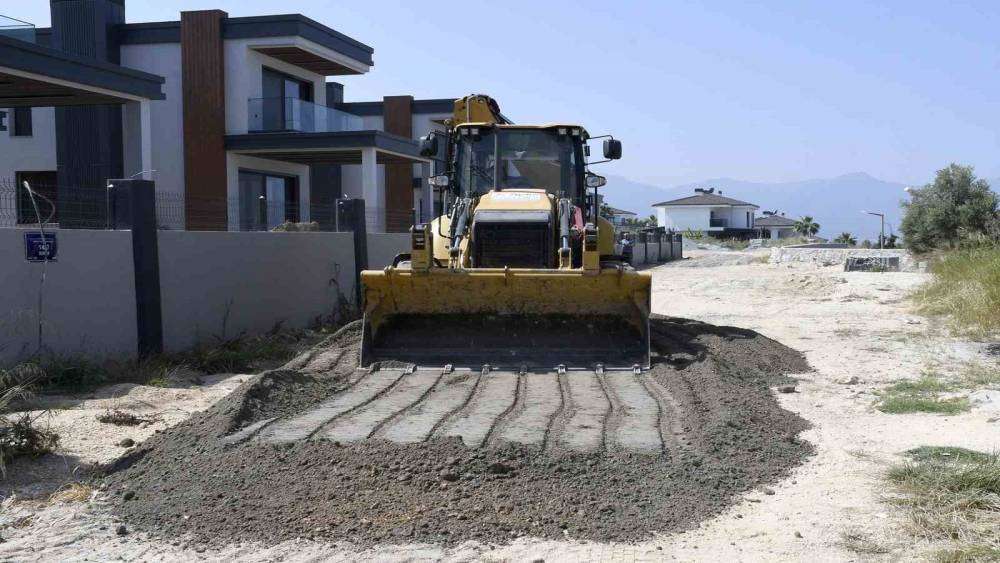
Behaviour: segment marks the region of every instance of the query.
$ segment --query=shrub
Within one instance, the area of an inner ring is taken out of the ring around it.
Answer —
[[[950,249],[958,247],[963,240],[978,240],[988,235],[997,219],[998,199],[985,180],[976,178],[971,166],[953,164],[937,172],[934,182],[910,192],[910,202],[903,202],[904,218],[899,226],[908,247],[916,252],[921,253],[937,249]]]

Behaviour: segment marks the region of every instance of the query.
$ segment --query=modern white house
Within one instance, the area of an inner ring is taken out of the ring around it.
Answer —
[[[755,227],[759,232],[761,238],[777,239],[790,237],[796,234],[795,227],[796,221],[777,212],[765,211],[762,217],[756,217],[754,223]]]
[[[694,195],[669,201],[654,204],[658,226],[675,231],[694,231],[722,237],[726,236],[741,237],[749,236],[755,228],[755,216],[758,205],[723,196],[721,192],[716,193],[714,188],[697,188]]]
[[[365,74],[374,66],[373,48],[300,14],[233,18],[217,9],[181,13],[178,21],[125,23],[125,0],[51,0],[51,29],[21,29],[16,37],[0,33],[0,77],[17,76],[18,88],[0,88],[0,180],[15,186],[26,180],[49,188],[48,195],[56,200],[69,198],[67,190],[99,190],[112,178],[143,177],[155,181],[162,228],[198,230],[240,230],[270,228],[287,221],[332,224],[336,199],[346,197],[365,199],[367,227],[374,231],[406,231],[415,222],[432,216],[435,197],[426,179],[434,173],[432,161],[420,156],[417,140],[453,113],[453,99],[416,100],[411,96],[389,96],[374,102],[344,102],[344,87],[328,77]],[[67,71],[80,85],[78,97],[40,96],[38,84],[67,84]]]

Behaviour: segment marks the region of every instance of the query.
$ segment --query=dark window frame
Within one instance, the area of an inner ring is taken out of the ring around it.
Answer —
[[[13,108],[12,117],[13,125],[10,127],[11,137],[33,137],[33,116],[31,107],[19,107]]]
[[[299,175],[272,172],[264,170],[244,168],[240,167],[238,171],[238,181],[244,174],[262,177],[264,193],[266,197],[267,178],[273,178],[280,179],[285,181],[284,221],[298,223],[301,219],[301,208],[300,204],[301,186],[301,179]],[[240,227],[244,225],[245,219],[242,215],[242,205],[239,206],[241,215],[239,219]],[[242,198],[243,194],[240,190],[236,198]],[[257,225],[256,219],[250,223]]]

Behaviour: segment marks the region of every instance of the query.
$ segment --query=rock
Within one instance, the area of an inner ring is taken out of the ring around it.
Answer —
[[[511,471],[511,467],[500,462],[494,462],[489,465],[487,469],[489,473],[495,474],[499,475],[508,473]]]
[[[768,496],[775,495],[775,491],[773,489],[764,487],[762,490],[763,493]]]
[[[980,409],[990,412],[1000,412],[1000,390],[980,390],[969,394],[968,399],[972,405]]]
[[[125,448],[129,448],[134,446],[136,442],[132,439],[130,438],[126,438],[122,440],[117,444],[121,447]]]
[[[128,501],[132,500],[135,496],[135,492],[133,491],[126,491],[123,495],[123,500]]]
[[[439,474],[440,478],[445,481],[453,482],[459,480],[459,475],[455,473],[448,470],[442,470]]]
[[[797,393],[796,385],[781,385],[776,389],[781,393]]]
[[[799,531],[795,531],[794,534],[795,537],[800,539],[803,537]]]
[[[119,536],[123,536],[125,535],[129,532],[124,524],[117,526],[116,534]]]
[[[855,375],[846,377],[836,380],[836,384],[847,385],[855,385],[860,383],[860,378]]]

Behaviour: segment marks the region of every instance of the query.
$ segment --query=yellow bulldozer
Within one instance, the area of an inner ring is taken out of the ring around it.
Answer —
[[[612,224],[599,214],[598,190],[606,179],[588,171],[589,142],[594,140],[582,126],[572,124],[516,125],[502,115],[496,102],[486,95],[471,95],[456,101],[454,114],[444,133],[432,133],[420,140],[420,154],[443,161],[446,173],[430,178],[447,213],[411,229],[412,249],[381,271],[362,271],[364,324],[361,365],[392,359],[422,366],[489,366],[506,369],[641,369],[649,366],[650,275],[633,269],[614,252],[615,233]],[[603,162],[621,158],[620,140],[603,137]]]

